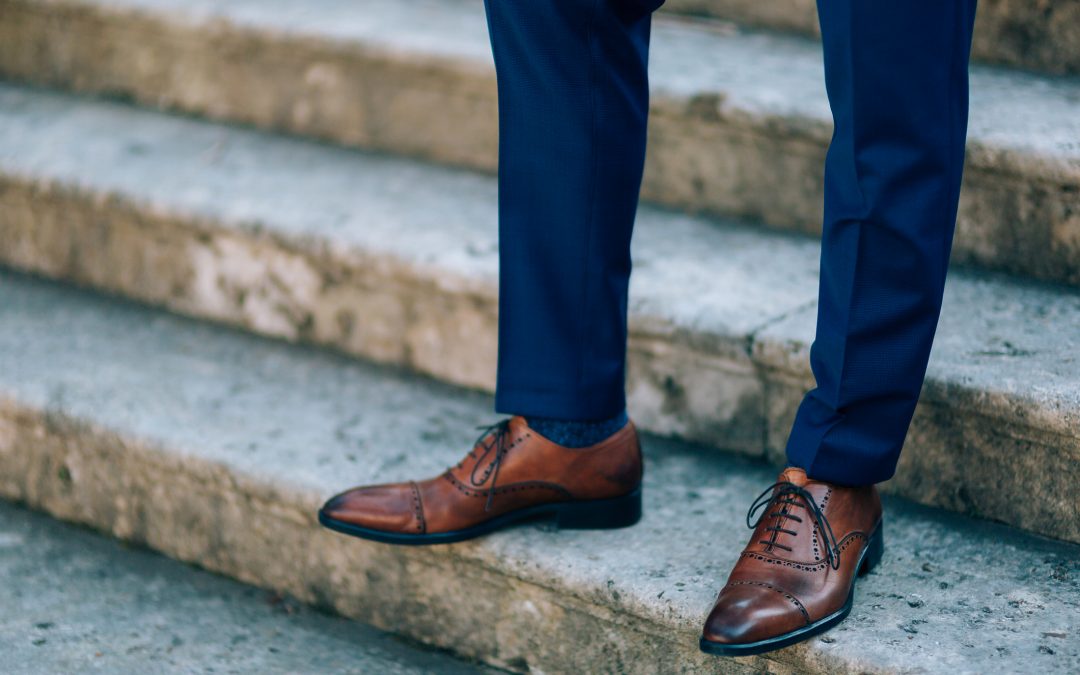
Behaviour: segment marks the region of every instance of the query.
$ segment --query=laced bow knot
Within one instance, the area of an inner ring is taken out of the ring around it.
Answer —
[[[803,518],[785,510],[790,506],[802,506],[807,510],[816,523],[822,535],[822,545],[827,563],[833,570],[838,570],[840,563],[840,552],[838,543],[826,516],[812,494],[803,487],[787,481],[779,481],[770,486],[755,499],[747,513],[746,522],[749,529],[755,529],[767,517],[775,518],[776,522],[765,529],[773,533],[770,540],[760,540],[759,543],[784,549],[790,552],[792,548],[776,541],[781,533],[797,536],[799,532],[781,527],[782,518],[789,518],[801,524]],[[771,510],[774,505],[779,508],[775,511]],[[759,510],[761,513],[754,519]]]
[[[497,485],[498,476],[502,461],[510,448],[507,444],[507,438],[509,434],[510,417],[489,425],[481,425],[476,428],[482,431],[474,443],[469,455],[475,462],[470,473],[469,480],[474,487],[482,487],[491,476],[491,484],[489,488],[484,510],[488,513],[492,505]],[[484,470],[482,475],[478,477],[479,467],[484,466],[486,458],[494,451],[494,457]],[[474,454],[478,448],[482,448],[482,452],[478,457]],[[485,442],[490,435],[490,441]]]

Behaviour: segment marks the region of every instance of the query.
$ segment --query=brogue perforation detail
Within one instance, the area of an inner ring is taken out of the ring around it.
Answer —
[[[721,591],[722,596],[723,590],[732,586],[743,585],[751,585],[766,588],[782,595],[794,606],[799,610],[808,625],[811,621],[809,614],[803,604],[792,594],[780,588],[766,582],[749,581],[733,581],[728,583]]]
[[[426,520],[424,516],[422,501],[419,487],[415,481],[410,481],[410,485],[413,493],[414,507],[417,520],[417,531],[421,533],[426,533]]]
[[[572,494],[564,487],[550,483],[538,482],[519,483],[514,485],[499,487],[493,489],[482,489],[478,490],[470,488],[455,477],[448,471],[442,475],[454,485],[457,490],[469,497],[486,498],[492,494],[499,495],[535,489],[544,489],[553,491],[568,498],[573,498]]]
[[[813,572],[822,570],[828,565],[828,561],[823,560],[813,563],[800,563],[764,555],[756,552],[748,551],[743,551],[740,557],[749,557],[770,564],[774,564],[804,571]],[[857,539],[868,540],[868,535],[861,532],[856,532],[850,534],[842,540],[838,546],[837,552],[842,553],[849,547],[851,543]]]

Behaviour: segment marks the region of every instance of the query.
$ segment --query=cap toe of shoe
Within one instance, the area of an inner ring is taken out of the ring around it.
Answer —
[[[721,592],[713,609],[706,620],[703,632],[703,639],[715,643],[729,645],[751,644],[783,635],[807,625],[808,619],[802,606],[796,598],[782,589],[763,582],[736,582],[725,587]]]
[[[422,530],[420,522],[419,506],[411,484],[380,485],[361,487],[344,492],[329,499],[320,510],[320,515],[326,519],[374,530],[401,533],[416,533]]]

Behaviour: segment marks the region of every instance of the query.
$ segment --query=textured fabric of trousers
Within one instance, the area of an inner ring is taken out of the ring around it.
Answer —
[[[892,477],[919,397],[940,312],[956,217],[964,159],[968,112],[968,64],[976,0],[905,0],[901,3],[858,0],[818,0],[824,48],[826,84],[835,127],[825,166],[825,201],[817,327],[810,358],[816,385],[801,402],[786,448],[789,462],[820,480],[856,485],[880,482]]]
[[[648,98],[647,60],[651,18],[645,0],[487,0],[486,9],[498,80],[499,116],[499,221],[500,289],[496,410],[506,413],[581,420],[610,418],[624,409],[627,291],[631,269],[630,243],[644,160]]]
[[[819,0],[827,89],[836,127],[827,157],[818,324],[810,359],[817,386],[801,401],[787,446],[789,462],[817,479],[853,485],[881,482],[892,475],[919,396],[940,311],[962,175],[967,117],[967,70],[976,0]],[[651,13],[659,0],[485,0],[498,78],[499,110],[500,319],[496,411],[576,420],[613,416],[624,407],[627,290],[630,272],[629,248],[643,165],[648,104],[647,59]]]

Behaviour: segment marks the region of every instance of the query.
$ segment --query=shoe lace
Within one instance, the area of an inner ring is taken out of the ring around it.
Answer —
[[[799,532],[781,527],[782,518],[789,518],[799,523],[803,522],[802,517],[787,511],[790,506],[802,506],[807,510],[817,524],[823,539],[822,545],[826,560],[832,569],[839,570],[840,554],[838,543],[826,516],[809,491],[798,485],[785,481],[780,481],[770,486],[755,499],[747,513],[747,526],[755,530],[766,516],[775,518],[775,522],[764,529],[773,533],[770,540],[760,540],[759,543],[784,549],[791,553],[792,548],[776,541],[781,533],[797,536]],[[754,517],[758,511],[762,511],[755,521]]]
[[[510,417],[488,425],[482,425],[477,427],[481,432],[468,456],[476,460],[470,473],[469,480],[473,486],[480,487],[486,483],[488,476],[491,476],[491,484],[488,490],[488,495],[485,505],[485,512],[489,512],[495,495],[500,467],[503,459],[508,452],[507,439],[509,433]],[[494,458],[484,469],[482,475],[478,477],[478,473],[488,457],[494,451]],[[478,448],[482,449],[482,453],[477,457],[476,453]],[[459,469],[463,463],[458,463]]]

